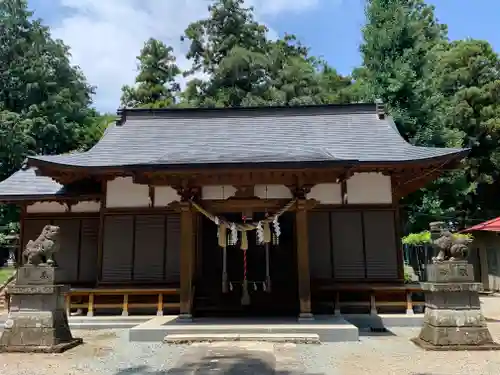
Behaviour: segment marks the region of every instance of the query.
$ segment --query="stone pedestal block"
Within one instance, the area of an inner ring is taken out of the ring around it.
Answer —
[[[73,338],[69,327],[64,300],[64,294],[69,290],[67,286],[54,284],[56,271],[53,267],[41,266],[28,266],[18,269],[15,285],[7,289],[11,297],[11,306],[8,318],[5,323],[4,330],[0,339],[0,351],[7,352],[61,352],[82,343],[81,339]]]
[[[500,346],[494,342],[487,326],[484,316],[482,316],[478,292],[483,288],[480,283],[473,282],[473,266],[463,261],[457,262],[448,261],[429,265],[427,269],[428,282],[421,284],[426,296],[426,307],[423,327],[418,337],[411,340],[426,350],[499,350]]]

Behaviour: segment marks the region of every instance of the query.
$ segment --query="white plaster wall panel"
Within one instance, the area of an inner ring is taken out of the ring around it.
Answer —
[[[293,198],[292,194],[288,188],[284,185],[275,184],[271,185],[255,185],[254,191],[254,195],[262,199],[289,199]]]
[[[347,180],[347,200],[348,204],[388,204],[392,203],[392,199],[391,178],[380,173],[368,172],[370,173],[357,173]]]
[[[67,207],[65,204],[61,204],[57,202],[37,202],[35,203],[27,206],[27,212],[30,213],[58,213],[65,212],[67,211]]]
[[[83,202],[79,202],[75,205],[71,206],[71,211],[74,212],[99,212],[100,210],[100,202],[92,201],[81,201]]]
[[[325,183],[323,184],[318,184],[312,187],[310,192],[306,195],[308,199],[314,199],[323,204],[342,204],[341,189],[341,185],[333,183]]]
[[[107,181],[106,207],[148,207],[150,204],[149,189],[149,185],[134,184],[132,177],[119,177],[111,181]]]
[[[202,186],[202,199],[207,200],[222,200],[227,199],[231,197],[235,194],[237,190],[234,186],[228,185],[213,185],[209,186]]]
[[[154,189],[154,207],[166,207],[171,203],[176,201],[180,201],[180,197],[176,190],[169,186],[155,186]]]

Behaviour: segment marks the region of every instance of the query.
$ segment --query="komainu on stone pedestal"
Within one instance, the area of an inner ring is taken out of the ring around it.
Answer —
[[[450,242],[450,233],[444,230],[438,238],[433,238],[433,243],[439,250],[438,256],[434,259],[434,263],[427,266],[427,282],[421,284],[426,296],[424,323],[418,338],[411,339],[414,343],[427,350],[500,350],[500,346],[494,342],[488,328],[480,307],[479,292],[482,288],[482,284],[474,282],[473,266],[460,256],[452,257],[449,251],[455,242]],[[463,248],[465,241],[458,241],[457,252],[464,254],[468,250]]]
[[[18,269],[14,286],[7,287],[11,298],[10,311],[0,339],[0,352],[33,352],[56,353],[64,351],[82,343],[81,339],[73,338],[69,326],[64,300],[64,296],[69,287],[55,284],[57,269],[49,265],[52,258],[52,251],[54,245],[54,238],[49,238],[50,242],[40,243],[36,246],[27,247],[23,255],[30,254],[26,258],[27,262],[25,266]],[[52,234],[58,232],[58,226],[51,230]]]
[[[24,264],[29,265],[45,265],[54,266],[55,262],[53,258],[55,253],[59,251],[59,237],[60,229],[58,226],[50,225],[46,225],[39,236],[35,241],[29,240],[22,254]]]

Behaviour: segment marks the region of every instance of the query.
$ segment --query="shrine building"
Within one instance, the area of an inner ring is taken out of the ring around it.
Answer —
[[[212,109],[126,109],[119,111],[119,120],[108,128],[101,140],[89,151],[58,155],[28,157],[24,167],[0,183],[0,201],[19,205],[21,209],[21,249],[48,224],[60,226],[61,251],[55,257],[61,282],[72,285],[66,301],[68,310],[81,309],[89,316],[110,310],[124,315],[141,312],[178,314],[182,317],[245,315],[287,315],[307,318],[320,313],[407,311],[412,309],[411,292],[419,288],[404,284],[399,211],[398,203],[402,197],[425,186],[445,170],[458,167],[469,150],[413,146],[404,140],[380,103],[314,106]]]

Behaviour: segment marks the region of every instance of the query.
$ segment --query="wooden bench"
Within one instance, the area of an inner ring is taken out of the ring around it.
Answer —
[[[406,314],[413,314],[413,306],[425,306],[425,301],[413,301],[413,294],[422,292],[420,285],[412,284],[398,284],[394,285],[386,284],[352,284],[346,283],[344,284],[329,284],[319,285],[316,289],[320,292],[329,292],[334,293],[334,301],[333,305],[335,314],[340,314],[341,307],[365,307],[369,308],[371,314],[378,314],[378,307],[406,307]],[[369,300],[361,301],[341,301],[341,294],[350,292],[353,293],[369,293]],[[399,294],[405,294],[405,300],[394,301],[384,300],[384,295]]]
[[[179,293],[181,289],[172,287],[137,288],[129,287],[117,287],[115,288],[107,287],[101,288],[73,288],[65,295],[65,303],[66,309],[69,315],[71,309],[87,309],[87,316],[93,316],[96,309],[121,309],[121,315],[125,316],[129,316],[129,309],[138,308],[155,308],[157,315],[163,315],[165,309],[173,312],[171,313],[178,313],[180,308]],[[130,299],[137,296],[146,296],[155,297],[155,302],[147,301],[130,301]],[[164,297],[173,297],[177,301],[166,302]],[[117,296],[120,301],[110,301],[110,299],[116,299]],[[77,299],[82,299],[86,301],[74,301]],[[97,301],[100,297],[105,301]]]

